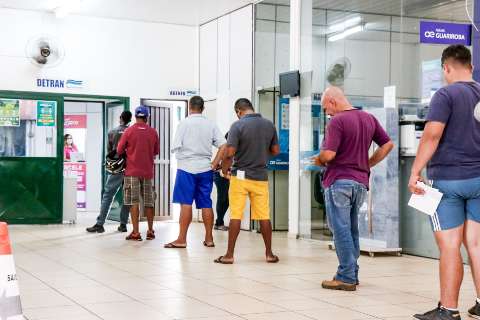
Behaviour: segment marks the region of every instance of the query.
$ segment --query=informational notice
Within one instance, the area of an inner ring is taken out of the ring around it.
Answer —
[[[76,176],[77,180],[77,209],[86,209],[86,163],[64,162],[64,176]]]
[[[20,107],[19,100],[13,99],[0,99],[0,126],[7,127],[20,127]]]
[[[40,127],[54,127],[55,125],[56,109],[56,102],[54,101],[37,101],[37,126]]]
[[[420,21],[420,30],[419,34],[420,38],[420,43],[439,44],[460,44],[470,46],[471,44],[472,32],[472,28],[471,24],[465,24],[453,23],[430,21]]]
[[[280,152],[278,155],[271,158],[268,163],[268,170],[288,170],[289,166],[289,105],[290,101],[289,98],[279,98],[279,111],[278,116],[279,126],[279,131],[278,136],[279,140]]]

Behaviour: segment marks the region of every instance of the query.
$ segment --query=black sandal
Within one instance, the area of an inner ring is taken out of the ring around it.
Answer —
[[[214,263],[225,264],[233,264],[234,262],[234,260],[228,261],[224,260],[224,256],[221,256],[214,260]]]
[[[185,249],[187,247],[185,243],[185,245],[177,245],[172,242],[170,243],[168,243],[164,245],[164,248],[175,249]]]
[[[215,247],[215,246],[214,242],[211,242],[209,243],[205,241],[203,241],[203,245],[206,247],[212,248]]]
[[[274,255],[270,257],[268,257],[266,258],[266,262],[269,263],[278,263],[280,260],[278,256]]]
[[[143,240],[140,233],[135,233],[132,231],[126,238],[126,240],[137,241],[141,241]]]

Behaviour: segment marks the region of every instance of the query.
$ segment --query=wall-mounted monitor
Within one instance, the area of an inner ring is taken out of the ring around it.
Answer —
[[[296,97],[300,95],[300,74],[298,70],[294,71],[293,71],[282,73],[279,75],[280,79],[280,96],[283,97]]]

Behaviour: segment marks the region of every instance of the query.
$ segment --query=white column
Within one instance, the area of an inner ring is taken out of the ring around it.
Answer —
[[[289,124],[290,122],[289,134],[289,191],[288,195],[289,199],[288,213],[289,221],[289,237],[297,237],[299,228],[299,209],[300,205],[299,200],[300,187],[299,183],[300,165],[299,153],[300,147],[300,97],[295,97],[290,99],[289,112]],[[290,70],[300,70],[301,66],[301,22],[302,0],[290,0]]]

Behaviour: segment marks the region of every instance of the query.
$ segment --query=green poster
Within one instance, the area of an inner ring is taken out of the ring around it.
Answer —
[[[37,104],[37,126],[41,126],[50,127],[55,126],[56,108],[56,102],[54,101],[38,101]]]
[[[20,127],[20,111],[19,100],[5,99],[0,99],[0,126],[9,127]]]

